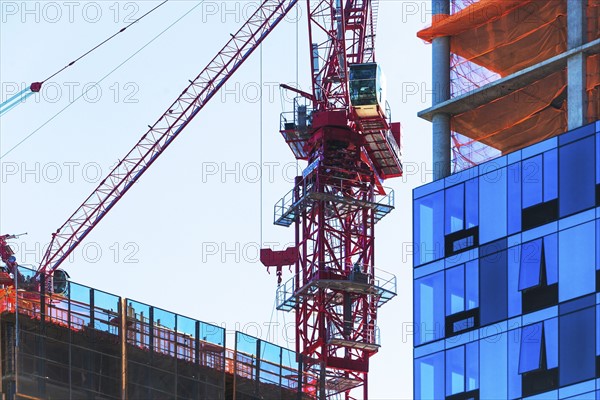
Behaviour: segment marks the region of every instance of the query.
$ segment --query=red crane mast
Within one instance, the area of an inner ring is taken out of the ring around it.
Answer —
[[[375,61],[374,45],[377,2],[369,0],[307,0],[312,79],[312,95],[295,91],[305,98],[296,100],[294,112],[282,114],[281,133],[296,157],[310,163],[301,176],[296,178],[295,187],[275,205],[275,224],[295,227],[295,251],[296,257],[294,276],[277,289],[277,308],[286,311],[295,310],[296,330],[296,350],[300,355],[306,375],[320,381],[318,397],[322,399],[341,393],[349,400],[361,386],[363,398],[368,399],[368,382],[369,360],[379,349],[377,309],[395,296],[396,284],[394,275],[383,276],[375,270],[374,225],[394,208],[393,191],[382,188],[382,179],[401,175],[399,124],[392,124],[386,101],[381,72]],[[265,264],[281,268],[284,252],[276,263],[276,253],[264,258]]]

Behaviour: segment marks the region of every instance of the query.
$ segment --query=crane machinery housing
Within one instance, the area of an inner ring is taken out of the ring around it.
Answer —
[[[292,113],[282,113],[280,132],[296,158],[309,164],[297,179],[294,188],[274,206],[274,224],[295,227],[295,246],[283,251],[261,250],[261,260],[267,267],[276,266],[278,271],[277,309],[295,312],[296,341],[299,369],[306,372],[298,387],[319,387],[313,395],[321,400],[342,393],[346,399],[355,398],[355,392],[362,389],[362,398],[368,399],[369,358],[380,349],[377,309],[396,295],[396,276],[375,269],[375,224],[394,209],[394,192],[382,185],[383,180],[401,176],[400,124],[392,122],[390,109],[386,99],[384,75],[375,59],[375,33],[378,5],[377,0],[307,0],[309,51],[311,63],[311,91],[307,92],[281,85],[298,94]],[[0,255],[7,268],[0,274],[0,283],[7,289],[16,282],[22,288],[41,294],[68,295],[67,274],[59,268],[73,250],[96,226],[183,130],[296,4],[298,0],[265,0],[219,52],[167,109],[74,213],[55,233],[36,273],[28,278],[20,276],[17,262],[7,241],[15,236],[0,236]],[[294,272],[290,279],[281,284],[283,265],[294,265]]]

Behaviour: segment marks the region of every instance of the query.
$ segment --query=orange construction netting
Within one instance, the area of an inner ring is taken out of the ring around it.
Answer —
[[[460,61],[452,64],[453,95],[459,95],[490,82],[537,64],[567,51],[566,0],[478,0],[451,15],[436,16],[431,27],[421,30],[417,36],[430,43],[435,37],[449,36],[453,56]],[[458,115],[452,116],[452,129],[472,139],[493,147],[503,152],[509,152],[563,132],[567,130],[566,96],[567,76],[565,69],[553,73],[508,95]],[[587,86],[588,106],[587,115],[590,123],[600,118],[600,55],[594,54],[587,58]],[[600,0],[588,0],[587,15],[587,40],[591,41],[600,38]],[[460,91],[460,85],[466,87]]]

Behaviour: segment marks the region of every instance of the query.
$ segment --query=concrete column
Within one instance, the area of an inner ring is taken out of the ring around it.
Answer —
[[[567,62],[568,72],[567,76],[568,84],[567,94],[568,96],[568,129],[571,130],[583,125],[587,122],[587,109],[586,76],[587,72],[586,67],[586,55],[581,52],[570,57]],[[588,0],[567,0],[567,46],[569,50],[579,47],[587,42],[586,12],[587,8]]]
[[[434,39],[432,43],[432,75],[433,97],[433,106],[450,99],[450,37],[440,37]],[[450,174],[450,156],[451,152],[450,137],[450,115],[441,113],[433,115],[433,179],[436,180],[446,177]],[[433,12],[433,16],[443,14],[450,15],[450,0],[432,0]]]

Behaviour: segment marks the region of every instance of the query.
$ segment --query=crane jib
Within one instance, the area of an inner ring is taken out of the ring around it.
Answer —
[[[298,0],[265,0],[221,50],[181,94],[171,106],[143,136],[134,147],[100,184],[57,232],[41,263],[36,275],[49,274],[56,270],[74,249],[162,153],[232,75],[246,60],[296,4]],[[68,232],[62,233],[67,228]]]

